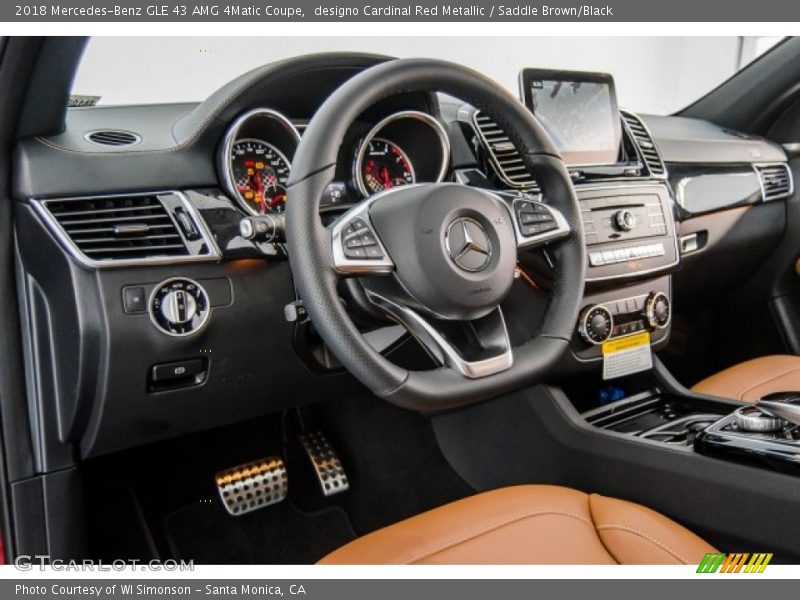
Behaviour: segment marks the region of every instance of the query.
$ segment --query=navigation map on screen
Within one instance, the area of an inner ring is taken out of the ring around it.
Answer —
[[[585,165],[592,164],[613,164],[618,158],[620,138],[620,119],[611,82],[537,78],[529,78],[526,102],[542,124],[568,163]]]

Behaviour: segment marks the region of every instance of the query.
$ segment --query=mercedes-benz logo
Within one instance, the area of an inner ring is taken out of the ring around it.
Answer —
[[[469,272],[478,272],[485,268],[490,262],[492,254],[491,243],[485,230],[477,221],[466,217],[456,218],[448,227],[445,236],[445,244],[449,257],[460,268]]]

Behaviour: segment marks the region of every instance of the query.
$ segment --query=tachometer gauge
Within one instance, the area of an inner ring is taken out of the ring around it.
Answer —
[[[253,213],[283,212],[286,199],[286,185],[290,170],[290,164],[283,154],[270,144],[258,139],[241,139],[232,144],[230,159],[232,177],[237,192]]]
[[[367,146],[362,154],[361,163],[358,167],[357,174],[362,191],[367,195],[371,195],[381,191],[404,185],[415,183],[415,176],[413,166],[406,154],[401,148],[392,142],[379,138],[374,138],[368,142]]]

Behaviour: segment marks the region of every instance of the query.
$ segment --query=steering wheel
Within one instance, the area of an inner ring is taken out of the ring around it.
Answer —
[[[286,234],[290,264],[300,296],[319,335],[345,367],[377,396],[403,407],[427,412],[449,409],[493,398],[535,383],[549,372],[569,345],[583,294],[586,264],[580,211],[572,181],[557,150],[540,124],[519,101],[493,81],[468,68],[439,60],[401,59],[377,65],[351,78],[328,98],[309,123],[296,152],[287,191]],[[518,194],[507,194],[451,183],[405,185],[383,191],[358,204],[326,228],[318,217],[322,194],[334,177],[339,148],[350,125],[372,104],[394,94],[413,91],[442,92],[467,101],[494,120],[513,141],[525,165],[540,186],[543,200]],[[404,326],[438,362],[439,368],[425,371],[405,370],[378,353],[355,327],[336,290],[341,277],[358,277],[373,306]],[[512,348],[500,305],[512,287],[519,252],[546,244],[554,264],[551,297],[537,336]]]

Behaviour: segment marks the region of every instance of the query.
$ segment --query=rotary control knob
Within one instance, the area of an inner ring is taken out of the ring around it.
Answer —
[[[614,216],[614,223],[617,228],[622,231],[631,231],[635,228],[637,221],[636,215],[630,210],[624,209],[617,212]]]
[[[654,329],[665,329],[669,324],[671,316],[671,305],[668,296],[662,292],[652,292],[648,298],[645,305],[645,311],[648,324]]]
[[[152,322],[161,332],[174,336],[185,336],[198,332],[206,323],[210,313],[210,303],[205,289],[196,282],[186,278],[173,278],[164,281],[155,287],[150,297],[149,310]]]
[[[734,414],[734,418],[737,425],[741,430],[752,433],[772,433],[781,430],[785,422],[778,417],[768,413],[755,406],[748,406],[738,409]]]
[[[604,306],[600,305],[596,305],[585,308],[581,315],[579,323],[579,333],[588,344],[598,345],[608,340],[611,336],[613,328],[613,316],[609,310]]]

